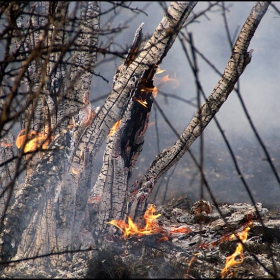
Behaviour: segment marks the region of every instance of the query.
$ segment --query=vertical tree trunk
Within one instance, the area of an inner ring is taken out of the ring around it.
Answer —
[[[135,219],[141,216],[146,207],[147,199],[158,179],[173,165],[177,162],[199,136],[226,100],[238,79],[251,59],[251,52],[247,52],[248,46],[260,21],[268,8],[269,2],[259,2],[253,8],[234,46],[232,55],[222,77],[213,91],[206,101],[199,109],[193,119],[173,146],[166,148],[156,158],[140,182],[129,188],[128,184],[136,160],[142,148],[152,106],[153,78],[158,67],[172,46],[180,30],[197,2],[172,2],[166,14],[147,43],[142,42],[142,24],[136,32],[131,49],[115,75],[112,91],[99,111],[95,112],[88,101],[93,72],[96,61],[100,10],[100,4],[96,2],[79,2],[80,16],[77,26],[71,26],[68,21],[69,2],[35,2],[26,11],[38,11],[27,22],[27,29],[24,29],[24,18],[19,18],[17,23],[22,37],[16,42],[18,50],[22,50],[23,63],[15,82],[18,88],[13,87],[9,96],[12,100],[20,87],[20,83],[24,80],[26,92],[26,112],[22,125],[26,135],[22,137],[20,156],[29,150],[26,181],[16,191],[11,189],[2,196],[1,253],[3,261],[9,260],[30,259],[27,264],[30,269],[39,266],[44,270],[61,269],[71,270],[70,266],[79,258],[83,260],[78,264],[84,267],[92,253],[70,253],[74,250],[95,248],[96,241],[102,242],[105,234],[114,232],[113,228],[106,223],[113,219],[125,219],[129,215]],[[106,145],[101,172],[95,184],[91,183],[94,158],[106,138]],[[14,163],[0,168],[8,175],[1,181],[3,193],[14,179],[13,170],[18,170]],[[0,155],[7,160],[13,156],[13,152],[8,143],[13,140],[10,134],[6,134],[5,138],[1,139]],[[45,137],[36,148],[41,148],[40,153],[28,148],[34,137],[47,132],[49,139]],[[7,101],[1,108],[0,127],[6,129],[5,123],[9,105]],[[65,51],[74,45],[69,54]],[[70,60],[71,67],[67,67]]]
[[[78,26],[73,29],[74,37],[78,46],[75,50],[72,61],[71,68],[67,70],[65,66],[66,60],[64,48],[71,46],[73,38],[67,39],[64,33],[69,32],[67,24],[68,2],[62,2],[54,3],[45,2],[41,4],[34,4],[40,15],[45,16],[42,21],[35,15],[31,17],[32,27],[40,31],[34,31],[34,36],[30,35],[33,41],[27,38],[25,47],[29,47],[30,55],[25,58],[31,62],[27,69],[26,82],[30,95],[34,99],[31,104],[33,112],[26,116],[25,128],[40,132],[46,124],[51,123],[52,127],[51,133],[56,134],[55,138],[51,145],[36,158],[32,157],[32,167],[36,163],[36,168],[31,168],[28,164],[28,175],[25,183],[15,195],[15,201],[4,214],[6,218],[2,230],[2,260],[35,257],[41,255],[68,250],[79,249],[88,238],[88,234],[82,230],[82,226],[91,178],[92,163],[91,158],[87,156],[86,146],[79,156],[88,168],[78,168],[81,172],[69,172],[70,168],[69,163],[77,141],[85,128],[92,119],[93,113],[88,98],[93,71],[96,60],[96,46],[97,46],[100,6],[98,2],[80,2],[81,16]],[[64,261],[73,257],[70,253],[69,255],[35,259],[34,263],[55,267],[66,265]],[[47,55],[35,51],[40,49],[38,45],[47,49]],[[74,126],[68,127],[70,116],[75,116]],[[58,53],[57,49],[58,45],[61,49]],[[84,232],[85,238],[80,237]],[[30,58],[34,52],[34,59]],[[49,123],[46,118],[51,120]]]

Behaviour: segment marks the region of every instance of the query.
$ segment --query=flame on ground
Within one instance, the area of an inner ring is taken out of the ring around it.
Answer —
[[[138,228],[138,226],[134,223],[130,217],[128,217],[128,224],[121,220],[120,221],[114,220],[113,221],[107,223],[114,225],[123,231],[125,239],[131,235],[136,235],[140,236],[144,235],[148,235],[159,232],[158,231],[158,224],[156,220],[161,214],[154,215],[154,214],[156,210],[153,204],[145,211],[144,218],[146,222],[146,224],[144,228]]]
[[[138,236],[149,235],[160,233],[164,235],[164,236],[158,239],[158,241],[166,241],[168,240],[168,236],[172,235],[185,234],[189,233],[192,230],[184,226],[176,227],[172,229],[164,229],[163,227],[159,226],[157,220],[161,215],[162,214],[155,214],[156,210],[155,205],[151,204],[146,211],[144,215],[144,219],[146,224],[144,228],[140,228],[134,223],[130,217],[128,217],[128,224],[122,220],[113,220],[107,223],[113,225],[119,228],[123,233],[123,238],[126,239],[131,236],[136,235]]]
[[[141,236],[145,235],[149,235],[160,232],[159,227],[156,219],[162,215],[160,214],[154,214],[156,210],[154,206],[155,205],[150,205],[148,209],[146,211],[144,215],[144,217],[146,224],[144,228],[138,228],[138,226],[134,223],[130,217],[128,217],[128,224],[126,223],[122,220],[113,220],[107,223],[113,225],[119,228],[123,233],[124,240],[130,236],[135,235]]]
[[[242,263],[244,259],[243,248],[243,244],[239,242],[236,249],[234,253],[226,258],[226,263],[221,273],[221,278],[223,278],[225,277],[227,273],[229,268],[237,264],[241,264]],[[237,234],[241,240],[241,241],[245,243],[247,239],[248,233],[248,232],[250,229],[250,227],[246,227],[242,232]],[[232,233],[229,240],[235,240],[236,238],[237,237],[233,234]],[[236,257],[239,256],[240,260],[236,260]]]
[[[112,127],[109,132],[108,136],[110,136],[114,134],[115,134],[118,129],[119,126],[121,122],[121,120],[118,120]]]

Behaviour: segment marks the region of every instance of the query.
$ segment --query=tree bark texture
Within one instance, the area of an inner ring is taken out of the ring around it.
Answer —
[[[76,232],[82,231],[79,227],[85,219],[85,205],[90,188],[92,160],[113,124],[122,117],[124,110],[136,91],[139,80],[146,72],[154,71],[172,45],[180,29],[196,3],[182,2],[184,3],[173,3],[152,37],[138,56],[130,63],[124,62],[115,80],[114,86],[104,105],[94,118],[90,126],[82,127],[86,130],[81,132],[81,126],[75,126],[72,130],[60,133],[49,147],[49,151],[44,156],[25,184],[16,195],[15,203],[8,208],[2,233],[2,253],[5,260],[14,256],[18,258],[34,256],[47,253],[73,249],[81,245],[77,240]],[[85,88],[80,89],[84,96],[88,90],[90,82],[89,66],[94,65],[94,61],[88,62],[96,57],[89,52],[74,54],[74,60],[79,65],[73,71],[74,75],[80,76],[84,70]],[[91,3],[83,11],[87,11],[86,15],[90,18],[90,13],[99,14],[97,7]],[[124,171],[121,164],[123,160],[117,159],[118,172],[126,172],[127,166]],[[82,19],[87,33],[88,23],[86,19]],[[87,38],[92,45],[96,43],[94,38]],[[84,43],[84,37],[78,37],[78,42]],[[96,23],[92,20],[92,30],[96,29]],[[121,192],[125,191],[126,185],[121,185]],[[141,125],[146,125],[147,114]],[[121,177],[115,174],[116,181]],[[75,89],[74,85],[73,99],[75,99]],[[123,182],[127,180],[122,177]],[[82,65],[88,67],[84,69]],[[89,168],[84,168],[86,164]],[[93,19],[97,19],[96,15]]]
[[[53,105],[49,113],[56,118],[51,132],[56,135],[54,141],[37,161],[36,166],[28,175],[26,181],[16,194],[14,201],[10,201],[10,206],[7,212],[3,214],[6,218],[2,226],[2,260],[8,259],[17,253],[17,258],[24,258],[74,248],[80,248],[81,244],[78,240],[82,221],[81,212],[85,207],[91,179],[91,158],[87,157],[86,147],[79,156],[83,158],[83,164],[90,167],[77,174],[69,172],[69,161],[80,135],[88,124],[87,121],[91,121],[93,112],[88,99],[89,90],[96,58],[96,48],[98,33],[100,7],[98,2],[80,2],[81,16],[77,41],[78,46],[75,50],[72,66],[68,73],[71,77],[70,82],[75,85],[69,85],[64,58],[62,37],[66,41],[66,37],[61,34],[66,30],[60,27],[66,23],[65,17],[68,4],[61,2],[56,5],[54,13],[57,18],[51,21],[51,14],[47,15],[49,20],[53,24],[52,28],[43,26],[38,21],[36,26],[51,31],[43,37],[38,36],[38,42],[48,42],[49,38],[51,43],[60,45],[62,52],[57,52],[50,46],[46,48],[49,52],[47,58],[43,59],[46,63],[44,72],[37,64],[38,59],[26,67],[27,75],[39,79],[41,84],[39,93],[42,99],[48,98],[48,103]],[[69,117],[69,113],[77,115],[79,113],[73,126],[61,125],[64,119]],[[44,116],[43,107],[36,102],[36,109]],[[44,2],[43,6],[45,11],[50,9],[49,2]],[[30,48],[30,55],[25,59],[32,62],[32,53],[34,49]],[[81,76],[83,80],[83,88],[77,89]],[[35,115],[34,123],[38,124],[40,117]],[[71,45],[71,37],[66,45]],[[60,115],[55,114],[54,110],[58,110]],[[26,86],[29,86],[29,79]],[[88,46],[93,46],[90,50]],[[38,72],[38,75],[32,74]]]
[[[152,106],[153,78],[159,65],[167,54],[181,29],[197,2],[171,2],[166,14],[149,40],[145,43],[142,35],[143,23],[137,30],[130,50],[115,74],[112,90],[101,109],[97,113],[88,100],[95,65],[98,40],[100,6],[99,2],[79,2],[81,13],[77,27],[69,33],[68,16],[69,2],[38,2],[28,9],[34,9],[47,16],[43,17],[33,15],[25,28],[21,17],[16,21],[26,41],[17,39],[16,46],[22,53],[23,64],[14,84],[18,85],[24,81],[29,96],[26,100],[27,112],[21,126],[28,134],[31,129],[37,132],[47,131],[52,141],[46,150],[41,148],[41,154],[29,153],[27,160],[30,160],[26,181],[15,189],[9,188],[12,178],[7,181],[1,179],[2,188],[1,201],[2,220],[1,227],[1,253],[3,261],[33,258],[34,264],[55,267],[63,267],[77,255],[71,254],[34,259],[38,256],[83,249],[95,248],[97,239],[101,239],[99,235],[109,231],[114,232],[113,228],[106,223],[113,219],[125,219],[128,215],[135,218],[143,213],[147,203],[147,199],[158,179],[183,156],[193,142],[197,139],[225,101],[251,59],[251,52],[247,52],[250,41],[270,2],[259,2],[255,4],[240,33],[233,49],[232,55],[222,77],[211,94],[198,110],[190,123],[174,145],[163,150],[155,159],[141,181],[128,186],[135,162],[141,152]],[[93,163],[97,153],[105,139],[106,144],[101,171],[96,182],[92,182]],[[1,113],[0,128],[2,129],[7,121],[8,107],[19,89],[13,86],[5,104],[1,104]],[[13,141],[8,133],[7,140],[1,140],[1,149],[6,152],[5,160],[12,156],[12,151],[4,144]],[[19,154],[23,156],[25,145],[31,140],[26,136]],[[67,57],[65,49],[74,45],[71,57]],[[8,179],[14,167],[6,171]],[[34,36],[30,35],[29,30],[34,30]]]
[[[200,107],[193,118],[174,145],[163,150],[152,163],[143,178],[138,184],[139,188],[135,195],[135,191],[129,196],[130,212],[130,216],[135,218],[140,215],[137,211],[142,213],[146,207],[147,199],[152,191],[155,184],[159,178],[181,159],[193,142],[198,138],[226,100],[233,89],[238,79],[245,69],[251,60],[253,50],[247,52],[251,40],[262,18],[265,14],[270,3],[268,2],[257,2],[253,7],[236,41],[230,58],[222,76],[213,91],[206,100]]]

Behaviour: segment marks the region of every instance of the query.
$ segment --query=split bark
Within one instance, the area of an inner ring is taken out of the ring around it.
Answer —
[[[116,73],[112,90],[101,109],[95,114],[88,100],[91,79],[96,59],[96,50],[100,8],[97,2],[81,2],[82,14],[80,22],[81,33],[77,33],[78,50],[74,53],[70,71],[66,71],[63,51],[55,54],[51,52],[52,39],[60,44],[71,45],[75,37],[68,40],[61,27],[66,21],[66,12],[68,3],[60,3],[54,7],[60,16],[54,18],[53,32],[48,33],[50,22],[43,22],[43,34],[36,34],[37,41],[32,45],[36,51],[45,41],[50,42],[50,52],[46,64],[37,66],[36,53],[31,52],[26,59],[29,61],[18,78],[18,84],[26,70],[32,78],[39,70],[43,79],[33,78],[27,86],[35,97],[36,117],[33,124],[26,121],[24,127],[40,131],[45,123],[43,108],[50,112],[63,112],[55,115],[56,119],[49,113],[51,126],[57,127],[55,139],[41,158],[35,161],[37,165],[24,184],[15,195],[15,200],[4,214],[5,219],[1,229],[1,252],[3,261],[12,259],[35,258],[41,255],[85,248],[93,248],[95,244],[94,235],[96,230],[102,233],[108,229],[106,222],[113,218],[124,218],[128,215],[135,217],[145,210],[146,201],[154,185],[161,175],[177,162],[201,133],[228,97],[238,79],[251,59],[251,52],[247,53],[247,49],[257,27],[267,9],[269,2],[256,4],[241,31],[226,69],[221,79],[211,95],[198,111],[192,121],[174,145],[164,150],[155,160],[139,184],[133,189],[127,198],[128,182],[134,163],[141,150],[152,104],[151,93],[153,75],[172,45],[184,23],[197,2],[172,2],[166,14],[151,38],[145,45],[138,41],[143,25],[138,29],[131,51]],[[93,160],[107,136],[107,143],[103,160],[103,166],[96,184],[92,188],[91,177]],[[65,266],[67,258],[74,258],[72,253],[59,258],[51,257],[50,262],[54,268]],[[116,133],[108,136],[110,128],[119,120],[121,121]],[[74,116],[74,127],[68,128],[70,115]],[[35,262],[45,264],[50,261],[45,258]],[[44,82],[46,77],[50,78],[49,83]],[[66,97],[69,101],[62,104]]]
[[[38,91],[31,91],[39,94],[41,99],[48,98],[47,106],[52,105],[49,109],[49,116],[55,116],[52,131],[57,127],[55,140],[43,154],[42,159],[37,160],[36,168],[29,175],[25,183],[19,190],[4,216],[4,222],[1,228],[1,245],[2,260],[9,259],[17,253],[17,258],[35,257],[42,254],[60,251],[67,249],[80,247],[81,243],[77,242],[77,238],[82,220],[81,212],[85,207],[89,183],[91,176],[91,168],[87,168],[77,176],[69,171],[68,163],[79,135],[85,128],[87,118],[91,118],[91,109],[87,100],[94,67],[96,60],[96,48],[98,33],[100,7],[98,2],[80,2],[81,12],[80,29],[77,40],[78,47],[74,53],[74,61],[70,70],[71,75],[70,86],[67,82],[68,78],[65,68],[65,51],[63,47],[68,48],[73,42],[72,37],[66,42],[67,37],[63,32],[69,32],[65,27],[68,3],[61,2],[57,4],[53,3],[54,14],[47,14],[48,22],[43,24],[37,18],[35,29],[50,31],[42,37],[37,36],[38,42],[50,42],[45,44],[49,53],[42,61],[46,61],[45,68],[39,67],[40,60],[38,58],[32,63],[26,65],[27,75],[35,76],[41,83]],[[69,114],[77,114],[78,110],[82,113],[76,117],[77,121],[72,129],[68,129],[64,119],[69,119]],[[35,102],[35,109],[40,112],[40,116],[35,115],[34,123],[38,124],[44,114],[43,106]],[[50,11],[49,2],[34,4],[37,9],[41,8],[45,11]],[[31,53],[26,59],[32,62],[32,55],[34,44],[28,45],[28,39],[25,46]],[[86,149],[83,154],[79,156],[84,158],[83,164],[91,165],[91,158],[86,158]],[[81,76],[83,80],[83,88],[78,89]],[[56,42],[61,48],[59,53],[54,47]],[[92,48],[87,47],[86,40],[91,44]],[[42,126],[37,126],[32,129],[40,130]],[[30,88],[29,79],[25,85]],[[59,115],[55,114],[54,110],[59,110]],[[74,83],[74,91],[70,90]],[[51,21],[53,23],[52,27],[49,26]],[[58,18],[52,20],[54,15]],[[42,54],[37,54],[40,59]],[[60,264],[64,261],[61,257]]]
[[[90,170],[84,166],[90,167],[93,159],[107,135],[111,126],[122,117],[124,110],[129,103],[134,92],[137,88],[138,80],[147,72],[154,71],[172,45],[180,29],[196,3],[190,2],[172,3],[166,15],[152,37],[143,50],[131,64],[124,63],[115,78],[115,82],[112,92],[101,109],[97,114],[91,124],[82,131],[77,126],[72,130],[68,130],[59,134],[49,148],[49,153],[44,154],[42,159],[34,171],[28,177],[26,182],[16,195],[14,204],[10,205],[4,219],[1,235],[1,246],[2,260],[28,258],[35,258],[39,255],[46,254],[79,248],[88,241],[89,245],[93,243],[92,237],[85,228],[81,228],[83,221],[86,225],[87,219],[85,215],[85,206],[90,189]],[[86,10],[86,17],[92,19],[92,31],[96,30],[96,21],[99,14],[98,5],[91,2]],[[91,61],[90,65],[94,65],[94,55],[87,59],[77,58],[79,65]],[[78,68],[78,72],[84,70],[86,74],[83,78],[90,81],[89,69]],[[58,260],[52,257],[52,265],[58,266]],[[141,125],[146,125],[147,114]],[[44,83],[41,82],[38,92],[43,88]],[[59,263],[63,264],[65,258],[60,258]],[[90,14],[91,10],[96,16],[92,18]],[[65,73],[61,71],[60,77],[64,77]],[[92,42],[90,36],[89,41],[95,45],[94,38]],[[88,35],[96,37],[95,32]],[[35,58],[27,57],[31,61]],[[84,95],[88,88],[84,88]],[[48,36],[44,33],[43,39]],[[139,130],[140,134],[145,130]],[[73,94],[75,100],[75,90]],[[73,143],[75,138],[77,142]]]
[[[129,198],[129,212],[131,217],[135,219],[137,217],[143,215],[146,208],[147,199],[152,191],[155,184],[162,175],[170,169],[173,165],[177,163],[186,152],[193,142],[198,138],[226,100],[233,89],[236,83],[248,64],[250,63],[253,50],[247,51],[251,40],[260,22],[267,10],[270,2],[257,2],[253,7],[236,41],[230,58],[222,76],[213,91],[204,103],[200,107],[191,121],[174,145],[163,150],[152,163],[150,167],[144,175],[142,180],[138,183],[139,188],[136,194],[132,193]]]

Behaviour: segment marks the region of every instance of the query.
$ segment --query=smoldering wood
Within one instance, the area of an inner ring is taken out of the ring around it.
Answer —
[[[204,212],[197,214],[192,210],[194,206],[187,196],[186,197],[169,201],[166,205],[157,207],[157,213],[162,214],[158,219],[158,224],[161,229],[160,233],[144,236],[131,236],[127,239],[117,236],[110,240],[106,239],[106,244],[96,252],[88,262],[81,256],[77,258],[75,266],[70,273],[66,268],[59,270],[52,268],[47,270],[43,265],[35,269],[31,261],[24,261],[17,263],[2,273],[2,278],[19,276],[24,277],[39,276],[45,278],[59,278],[66,277],[98,279],[104,277],[121,279],[125,277],[134,278],[143,278],[214,279],[220,279],[222,270],[225,266],[226,258],[234,252],[239,240],[229,240],[230,235],[242,232],[246,227],[250,227],[248,237],[243,246],[244,254],[243,262],[229,268],[225,278],[256,279],[277,277],[277,272],[273,268],[268,248],[270,245],[278,271],[280,264],[278,257],[280,236],[279,208],[264,208],[260,202],[255,206],[249,203],[223,204],[218,206],[223,214],[223,219],[214,207],[208,215]],[[256,210],[256,206],[265,224],[265,229],[261,225]],[[173,229],[187,228],[187,232],[177,232]]]
[[[76,125],[68,127],[67,122],[60,127],[60,132],[44,154],[34,171],[16,194],[15,201],[8,209],[1,237],[2,261],[16,261],[4,269],[3,277],[32,276],[51,278],[56,277],[91,277],[91,265],[113,264],[121,277],[126,273],[124,261],[133,269],[128,274],[138,276],[139,270],[148,270],[148,276],[156,275],[157,271],[146,269],[140,262],[158,258],[163,272],[166,267],[172,271],[177,267],[187,268],[195,250],[201,250],[195,259],[199,267],[206,263],[210,271],[203,272],[199,271],[184,273],[185,277],[201,275],[206,277],[212,273],[211,268],[218,252],[205,258],[205,246],[220,241],[216,231],[224,233],[242,229],[241,222],[247,222],[249,217],[255,220],[254,207],[246,205],[225,206],[225,215],[229,215],[230,231],[217,214],[195,216],[184,209],[175,209],[170,216],[165,208],[158,208],[162,215],[160,222],[168,236],[168,242],[157,242],[161,234],[139,238],[133,238],[124,242],[118,235],[110,234],[111,240],[105,239],[96,247],[95,232],[117,232],[114,228],[106,223],[111,218],[123,218],[132,213],[141,213],[146,200],[156,181],[173,163],[174,158],[171,152],[161,154],[155,161],[153,173],[157,175],[140,184],[134,184],[127,198],[128,182],[136,159],[141,151],[152,105],[151,91],[146,89],[145,96],[141,96],[141,89],[153,88],[151,81],[157,67],[171,47],[179,31],[196,3],[178,3],[172,2],[166,16],[146,45],[142,44],[142,25],[138,28],[130,51],[115,76],[112,92],[99,112],[91,119],[91,113],[96,114],[86,101],[90,86],[90,82],[96,56],[93,49],[87,48],[76,52],[73,61],[73,72],[67,73],[61,67],[52,78],[55,83],[57,75],[59,81],[51,86],[52,92],[57,92],[54,88],[58,86],[58,92],[64,97],[65,90],[74,84],[74,91],[70,92],[70,105],[65,109],[69,120],[69,113],[77,110],[81,113],[74,116]],[[236,80],[243,72],[250,59],[247,49],[250,39],[247,38],[237,44],[241,48],[233,55],[220,83],[212,94],[213,100],[203,107],[192,126],[196,138],[213,116],[213,112],[225,101],[230,91],[226,89],[228,85],[232,89]],[[86,39],[81,35],[77,41],[83,45],[88,39],[94,47],[97,42],[97,34],[89,31],[97,30],[98,23],[89,19],[98,20],[99,6],[89,2],[88,6],[83,3],[81,27],[85,34],[91,33]],[[91,181],[93,162],[102,142],[107,138],[102,169],[95,186]],[[193,233],[182,235],[172,235],[170,230],[181,223],[188,226]],[[110,129],[117,120],[122,121],[115,135],[107,136]],[[270,229],[268,242],[278,240],[278,231]],[[49,99],[46,106],[56,109],[55,101],[46,89]],[[263,234],[256,220],[254,233],[257,237]],[[176,154],[179,159],[186,150],[178,145]],[[264,13],[267,8],[267,4],[259,4],[262,8],[260,14]],[[257,13],[253,12],[255,23],[261,20]],[[203,238],[207,245],[200,247],[199,238]],[[271,222],[265,225],[269,228],[279,224]],[[206,117],[203,124],[197,122],[202,116]],[[63,11],[65,6],[61,3],[58,10]],[[81,77],[86,81],[83,85],[78,81]],[[147,108],[137,101],[146,101]],[[268,212],[257,205],[264,215]],[[142,198],[137,195],[141,192],[145,194]],[[206,229],[200,230],[204,222]],[[210,105],[210,112],[204,108]],[[220,268],[222,260],[217,260]],[[70,73],[73,74],[67,84]],[[252,29],[249,37],[254,35]],[[172,216],[178,217],[175,222]],[[223,253],[226,249],[218,249]],[[38,258],[43,255],[48,257]],[[39,87],[44,88],[42,83]]]
[[[135,193],[131,194],[129,199],[130,215],[135,219],[141,212],[142,216],[146,208],[147,199],[151,193],[155,184],[162,175],[178,162],[181,157],[186,153],[193,142],[198,138],[226,100],[233,89],[240,76],[251,61],[253,50],[247,51],[250,42],[262,18],[268,9],[269,3],[262,3],[258,2],[253,7],[237,39],[233,48],[232,54],[229,60],[222,76],[213,91],[203,104],[202,104],[189,124],[174,145],[166,148],[157,156],[139,183],[139,188],[136,195]]]
[[[123,70],[116,81],[115,86],[106,101],[105,104],[95,116],[92,123],[86,128],[75,147],[73,161],[59,164],[54,160],[57,157],[62,160],[66,160],[65,154],[60,154],[55,156],[50,149],[50,154],[46,154],[42,160],[43,164],[39,164],[29,177],[30,182],[37,182],[36,186],[31,187],[29,183],[25,184],[20,191],[15,202],[8,210],[4,224],[4,228],[1,248],[3,255],[3,259],[9,259],[15,255],[17,247],[21,247],[20,254],[21,257],[26,257],[33,252],[42,254],[70,248],[75,244],[71,229],[73,225],[73,211],[76,213],[75,203],[78,192],[80,176],[86,173],[83,168],[85,163],[84,150],[93,158],[94,158],[109,130],[112,125],[122,114],[126,104],[128,104],[130,94],[135,88],[138,78],[142,76],[145,71],[158,64],[163,58],[173,43],[181,27],[196,3],[172,3],[169,10],[152,37],[146,45],[144,49],[130,65],[126,69],[122,67]],[[41,228],[37,226],[34,233],[37,237],[37,242],[34,251],[30,251],[27,244],[20,245],[21,240],[25,241],[24,237],[19,235],[15,241],[12,236],[13,232],[19,234],[18,229],[25,230],[24,236],[30,236],[32,233],[27,226],[34,223],[38,215],[38,219],[42,219],[40,213],[46,213],[45,219],[52,224],[47,233],[45,226]],[[43,198],[41,193],[37,196],[35,201],[43,201],[43,208],[36,209],[36,204],[33,200],[35,194],[29,193],[38,188],[43,191],[48,185],[50,189]],[[69,132],[56,136],[62,140],[54,141],[54,145],[60,141],[68,143],[61,147],[73,147],[73,141],[68,139],[63,139]],[[76,174],[65,172],[65,165],[70,164],[70,170],[73,165],[81,167],[80,172]],[[45,186],[41,186],[38,175],[41,172],[49,173],[49,179],[45,182]],[[58,239],[61,240],[47,245],[42,243],[47,242],[45,238],[56,238],[55,231],[59,230],[61,228]],[[170,27],[174,29],[173,33],[166,33],[164,30]],[[85,223],[88,218],[84,216],[79,219]],[[83,195],[88,196],[90,190],[88,187]],[[85,233],[86,236],[90,235],[85,228],[80,231]],[[69,190],[65,185],[65,182],[71,182]],[[54,173],[53,169],[58,170],[57,177]],[[81,181],[89,182],[90,174],[88,178]],[[64,259],[60,259],[61,266]],[[98,9],[94,13],[99,14]],[[65,217],[69,214],[69,220]],[[22,223],[18,227],[17,222]],[[30,222],[34,216],[35,220]],[[94,243],[91,238],[89,242]],[[87,9],[88,13],[92,9]],[[52,205],[52,203],[57,204],[57,206]],[[92,22],[94,31],[94,22]],[[103,119],[106,114],[107,118]],[[34,179],[38,177],[38,181]],[[27,218],[20,219],[26,216]],[[58,223],[54,221],[56,219]]]
[[[70,242],[74,248],[81,248],[81,242],[77,242],[83,232],[86,237],[87,232],[80,229],[82,221],[81,212],[85,207],[88,188],[91,182],[92,160],[85,147],[79,155],[89,168],[83,170],[76,176],[69,171],[69,161],[71,153],[74,149],[76,136],[84,126],[74,126],[73,131],[68,126],[66,130],[61,129],[57,130],[57,137],[47,151],[43,152],[43,157],[15,196],[15,200],[5,215],[6,215],[4,235],[2,242],[2,259],[8,258],[17,251],[20,257],[24,257],[53,252],[69,247]],[[97,28],[99,24],[99,4],[94,2],[89,4],[81,3],[83,24],[78,41],[81,45],[85,44],[85,34],[91,44],[97,44]],[[73,82],[82,75],[85,83],[89,87],[96,58],[96,48],[84,52],[78,49],[75,54],[76,60],[73,68],[82,63],[83,67],[78,68],[78,75],[71,76]],[[53,79],[53,84],[48,84],[45,93],[51,99],[54,92],[63,94],[63,85],[68,86],[62,79],[68,78],[62,68],[51,68],[58,63],[52,63],[52,56],[49,71],[45,75],[49,74]],[[72,101],[74,107],[83,109],[84,105],[78,107],[75,99],[86,100],[85,95],[89,92],[87,87],[74,94]],[[51,30],[51,37],[55,36],[53,30],[57,28],[58,43],[62,44],[59,23]],[[37,64],[31,64],[29,68],[34,72],[39,71],[39,68],[34,68]],[[62,3],[57,6],[58,10],[61,4],[64,16],[66,6]],[[60,26],[65,24],[65,16],[61,18]],[[57,106],[56,100],[51,100],[47,104],[53,103]],[[65,108],[64,117],[70,112]],[[61,124],[61,119],[56,118],[57,124]],[[81,93],[81,97],[74,96]],[[61,96],[57,94],[58,101]],[[64,90],[70,95],[69,90]],[[39,30],[40,25],[36,25]],[[72,69],[72,74],[76,72]]]

